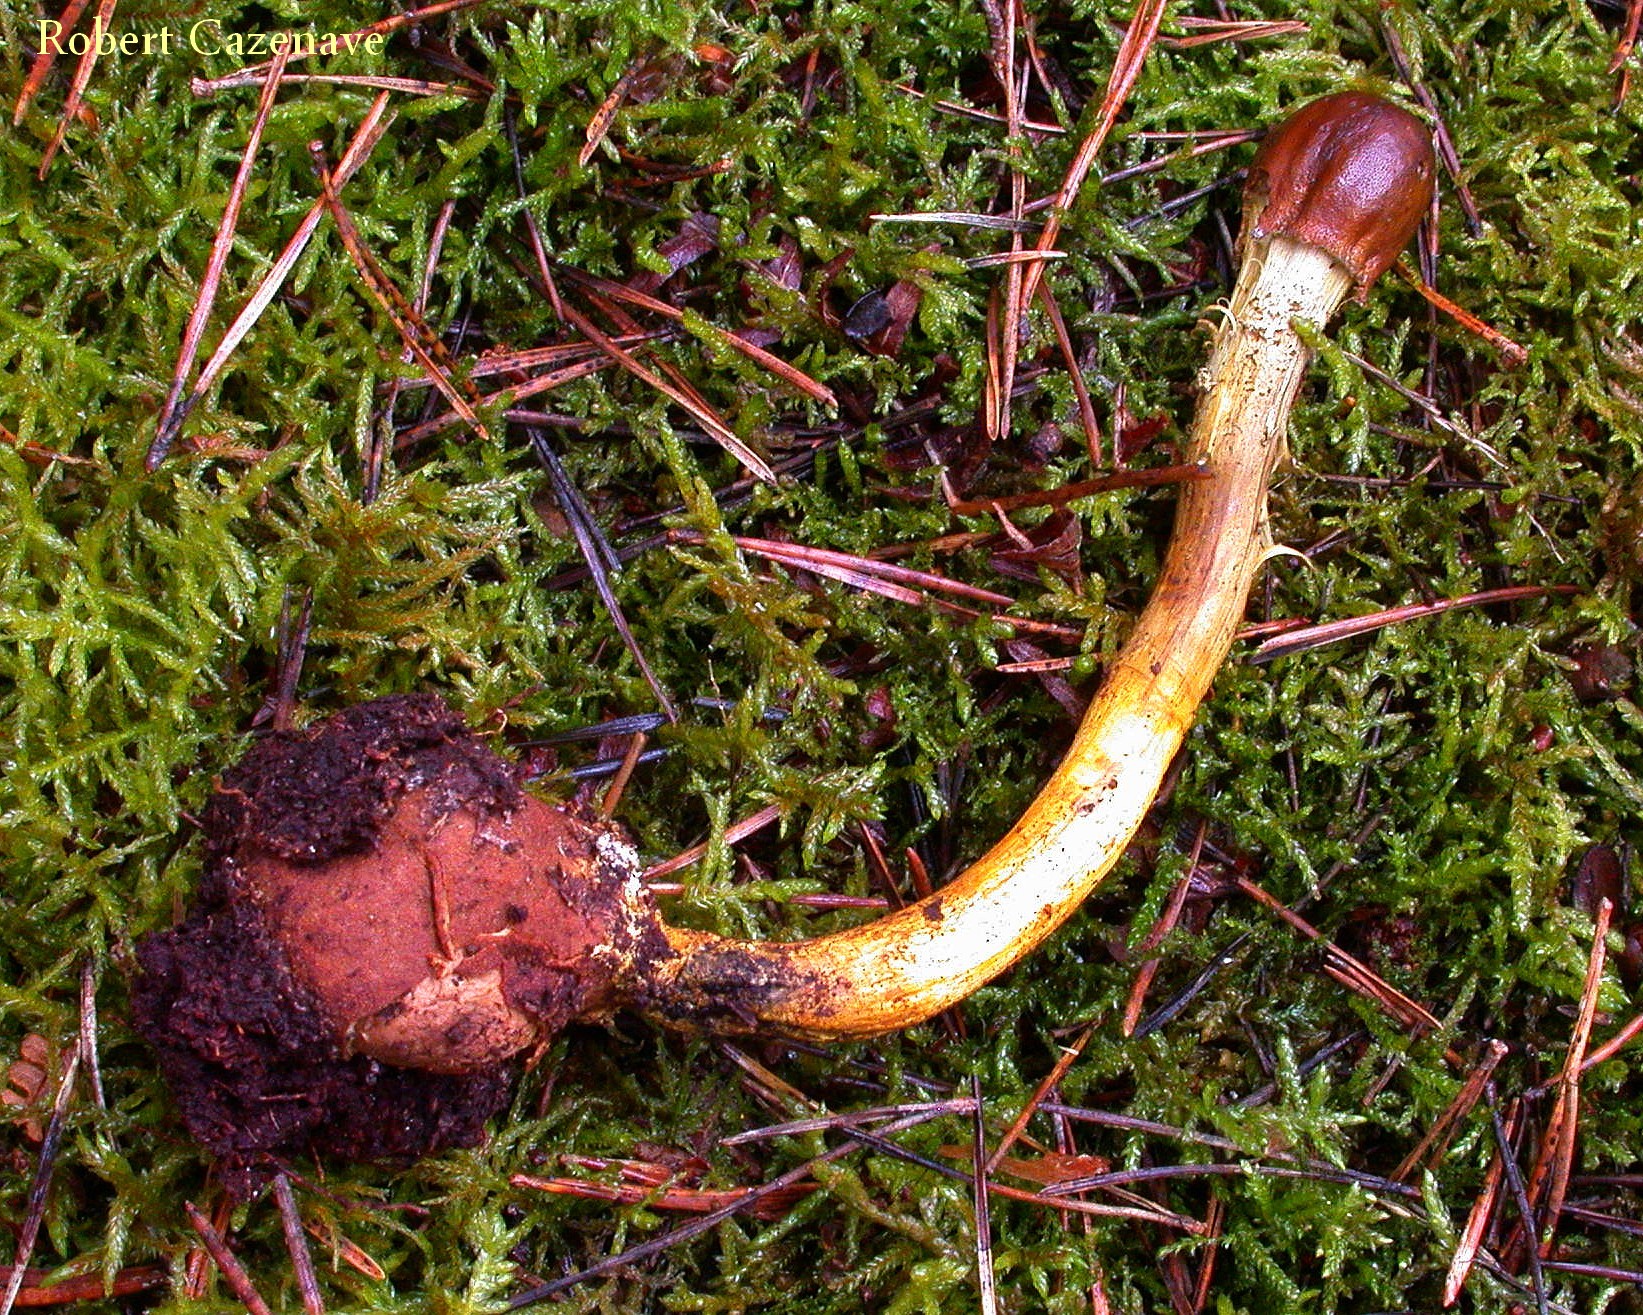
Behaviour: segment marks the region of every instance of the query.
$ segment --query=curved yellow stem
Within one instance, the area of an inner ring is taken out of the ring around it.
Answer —
[[[1266,513],[1267,486],[1285,447],[1286,421],[1311,355],[1292,325],[1297,319],[1322,327],[1353,288],[1354,278],[1338,260],[1313,246],[1274,236],[1252,243],[1215,341],[1187,454],[1206,468],[1207,478],[1184,485],[1171,543],[1155,591],[1095,697],[1064,760],[1017,823],[993,848],[940,892],[871,923],[810,940],[784,943],[746,942],[668,927],[673,954],[649,968],[640,1004],[655,1016],[728,1030],[757,1028],[813,1037],[860,1037],[911,1025],[957,1002],[1025,957],[1066,920],[1118,861],[1140,823],[1233,641],[1252,585],[1270,545]]]

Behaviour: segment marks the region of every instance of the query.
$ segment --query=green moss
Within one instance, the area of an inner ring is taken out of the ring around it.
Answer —
[[[1431,1309],[1494,1145],[1476,1112],[1412,1198],[1259,1172],[1281,1150],[1384,1176],[1440,1116],[1464,1079],[1441,1053],[1508,1041],[1496,1083],[1507,1098],[1557,1073],[1584,977],[1591,922],[1570,900],[1572,869],[1593,843],[1628,853],[1643,837],[1643,719],[1631,697],[1582,703],[1569,677],[1580,644],[1613,644],[1637,661],[1643,366],[1637,96],[1612,106],[1616,7],[1285,0],[1259,16],[1304,20],[1306,35],[1153,51],[1100,168],[1138,163],[1165,150],[1142,133],[1264,125],[1295,100],[1346,85],[1396,89],[1383,21],[1439,103],[1483,224],[1470,234],[1445,183],[1440,286],[1529,352],[1515,371],[1393,280],[1347,314],[1299,411],[1274,523],[1311,561],[1276,563],[1255,611],[1327,619],[1514,582],[1574,587],[1536,601],[1421,620],[1340,645],[1222,674],[1148,848],[1040,956],[966,1005],[962,1036],[934,1024],[869,1045],[762,1055],[787,1082],[833,1109],[928,1097],[980,1077],[995,1138],[1085,1019],[1100,1025],[1062,1085],[1064,1100],[1231,1139],[1251,1173],[1157,1184],[1159,1201],[1202,1218],[1212,1195],[1226,1209],[1210,1308],[1222,1311]],[[1031,198],[1053,191],[1092,121],[1128,6],[1084,1],[1032,12],[1057,88],[1028,112],[1072,130],[1007,147],[1002,125],[946,112],[939,100],[996,108],[982,8],[887,1],[728,7],[673,0],[595,0],[547,7],[489,3],[428,29],[498,87],[480,98],[395,96],[396,119],[343,198],[391,278],[417,288],[441,205],[457,202],[427,306],[430,324],[470,326],[456,352],[545,344],[559,332],[523,234],[527,208],[555,260],[614,281],[667,269],[668,243],[695,214],[719,220],[717,241],[678,277],[685,328],[652,349],[773,462],[815,453],[778,487],[724,495],[743,472],[675,407],[613,368],[536,399],[581,424],[551,437],[598,522],[623,546],[666,524],[702,537],[638,552],[614,583],[639,645],[684,713],[621,805],[647,856],[666,857],[773,802],[782,824],[689,873],[676,919],[744,934],[793,937],[863,916],[784,904],[796,892],[878,893],[859,838],[871,826],[894,864],[914,845],[940,880],[1008,825],[1067,739],[1068,715],[1030,676],[1000,674],[1009,627],[850,592],[737,553],[742,532],[861,553],[897,544],[906,563],[1012,593],[1020,615],[1059,623],[1083,687],[1144,599],[1167,524],[1168,495],[1105,495],[1079,503],[1083,589],[1001,578],[984,548],[931,545],[993,521],[948,514],[925,453],[977,454],[988,301],[1002,274],[962,263],[1008,243],[988,230],[873,224],[875,213],[997,210],[1016,167]],[[0,463],[0,1055],[32,1032],[72,1045],[82,963],[96,965],[106,1110],[77,1095],[37,1261],[102,1274],[158,1260],[180,1276],[191,1239],[181,1202],[210,1197],[207,1163],[179,1134],[151,1060],[123,1019],[133,939],[170,921],[199,876],[188,823],[274,689],[281,608],[314,600],[299,716],[400,689],[437,688],[509,743],[656,707],[599,602],[528,447],[488,408],[489,445],[451,428],[405,452],[367,504],[362,457],[393,379],[401,424],[419,416],[425,392],[328,223],[155,473],[142,462],[255,107],[255,88],[196,100],[188,83],[237,66],[187,49],[101,60],[46,180],[33,176],[62,107],[73,61],[62,61],[0,156]],[[616,1206],[510,1187],[513,1172],[557,1172],[556,1156],[701,1157],[710,1189],[767,1181],[836,1143],[814,1134],[726,1148],[721,1138],[777,1118],[717,1047],[625,1024],[611,1042],[569,1036],[529,1079],[490,1146],[403,1169],[333,1167],[300,1201],[317,1234],[362,1245],[387,1275],[370,1279],[316,1246],[331,1310],[498,1311],[527,1280],[592,1264],[679,1222],[655,1205]],[[969,1187],[868,1148],[817,1171],[818,1190],[777,1221],[738,1219],[568,1294],[570,1310],[972,1311],[977,1303]],[[1081,194],[1051,277],[1104,422],[1115,390],[1170,443],[1186,421],[1232,188],[1159,218],[1159,206],[1248,162],[1242,147]],[[1292,903],[1444,1020],[1439,1037],[1417,1040],[1320,972],[1317,951],[1242,897],[1218,891],[1164,942],[1155,1005],[1241,936],[1230,964],[1168,1026],[1133,1042],[1116,1027],[1134,975],[1114,954],[1144,936],[1201,824],[1216,854]],[[992,1246],[1005,1310],[1081,1311],[1098,1273],[1116,1311],[1168,1309],[1160,1251],[1200,1264],[1204,1242],[996,1199]],[[206,339],[208,352],[317,195],[306,144],[340,154],[375,93],[317,82],[283,91],[269,124]],[[985,492],[1049,486],[1091,473],[1050,326],[1034,311],[1022,362],[1045,371],[974,478]],[[1627,1052],[1589,1074],[1578,1169],[1623,1173],[1643,1155],[1643,1088]],[[900,353],[876,357],[820,316],[910,279],[924,298]],[[387,11],[331,1],[197,7],[229,30],[350,29]],[[235,1213],[236,1245],[276,1306],[298,1301],[272,1205],[258,1201]],[[1078,1149],[1130,1166],[1226,1160],[1203,1144],[1077,1126]],[[724,334],[751,327],[845,402],[833,416],[727,349]],[[0,0],[0,104],[15,102],[38,34],[36,8]],[[0,1123],[0,1215],[21,1219],[34,1153],[20,1126]],[[1566,1221],[1566,1258],[1636,1267],[1635,1238]],[[345,71],[458,80],[402,36]],[[1629,1309],[1602,1278],[1550,1275],[1565,1309]],[[896,1138],[924,1158],[969,1141],[968,1120],[947,1117]],[[1423,389],[1430,369],[1445,423],[1432,424],[1352,358]],[[595,107],[635,68],[628,99],[586,165],[578,160]],[[120,31],[187,27],[170,6],[121,5]],[[1470,1308],[1499,1309],[1522,1294],[1480,1270]],[[1611,969],[1599,1038],[1636,1009]],[[236,1310],[224,1289],[193,1300],[176,1289],[158,1310]],[[503,98],[515,106],[528,198],[516,193]],[[1027,440],[1053,422],[1067,439],[1035,458]],[[1636,1192],[1607,1195],[1604,1208],[1636,1220]],[[1307,1058],[1349,1034],[1362,1038],[1314,1069]]]

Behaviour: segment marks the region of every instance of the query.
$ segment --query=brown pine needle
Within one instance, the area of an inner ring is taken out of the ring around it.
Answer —
[[[548,1177],[518,1173],[509,1176],[510,1186],[529,1190],[687,1214],[704,1214],[733,1206],[746,1198],[749,1188],[711,1189],[669,1186],[666,1180],[652,1182],[653,1174],[637,1175],[638,1161],[612,1161],[624,1168],[624,1181],[618,1183],[564,1176]],[[767,1193],[744,1211],[749,1217],[774,1223],[786,1217],[797,1203],[816,1190],[816,1183],[798,1182],[782,1191]],[[644,1166],[649,1170],[660,1166]]]
[[[573,362],[530,379],[481,396],[480,407],[497,406],[504,409],[505,418],[529,424],[534,420],[529,413],[517,415],[511,413],[517,403],[555,390],[575,381],[614,367],[617,363],[591,343],[579,342],[535,350],[543,352],[561,352],[562,358]],[[464,422],[456,411],[447,411],[400,431],[395,438],[395,450],[403,450],[445,429]],[[664,337],[664,331],[642,335],[625,335],[617,341],[652,342]],[[400,381],[408,388],[427,386],[428,380],[413,379]],[[475,373],[488,373],[482,360],[474,368]]]
[[[58,125],[44,153],[36,177],[43,181],[56,154],[61,147],[74,120],[78,117],[86,88],[89,83],[102,47],[101,41],[94,40],[89,42],[77,65]],[[93,33],[109,32],[117,0],[99,0],[99,8],[93,20]]]
[[[124,1268],[117,1271],[108,1285],[101,1273],[89,1273],[47,1282],[53,1270],[26,1268],[13,1309],[30,1309],[102,1301],[107,1297],[130,1296],[167,1285],[170,1280],[170,1272],[166,1266],[151,1265]],[[9,1284],[13,1273],[13,1266],[0,1266],[0,1276]]]
[[[1015,605],[1012,598],[934,574],[899,567],[874,559],[787,543],[733,536],[732,540],[740,548],[780,564],[832,579],[848,586],[909,605],[932,606],[954,615],[975,618],[984,614],[974,609],[924,591],[955,594],[1000,606]],[[1046,634],[1071,639],[1080,634],[1073,626],[995,613],[991,617],[1022,632]],[[671,531],[667,537],[675,543],[702,543],[702,536],[690,531]]]
[[[309,1235],[333,1252],[334,1258],[339,1259],[360,1274],[375,1281],[383,1281],[386,1277],[386,1271],[360,1246],[333,1228],[325,1232],[315,1223],[304,1221],[304,1226]]]
[[[585,143],[578,154],[578,164],[585,168],[604,140],[629,92],[646,65],[642,57],[632,60],[599,106],[589,123],[585,133]]]
[[[1440,1159],[1459,1126],[1482,1097],[1496,1067],[1509,1051],[1509,1046],[1497,1039],[1492,1039],[1486,1045],[1484,1055],[1473,1067],[1449,1104],[1416,1146],[1390,1175],[1394,1181],[1405,1182],[1429,1155],[1435,1161]]]
[[[14,109],[13,127],[21,125],[29,107],[43,85],[55,62],[57,52],[53,47],[55,43],[42,41],[40,49],[33,60]],[[90,0],[69,0],[58,18],[60,33],[65,34],[72,31]]]
[[[781,805],[771,804],[726,828],[724,843],[728,848],[779,820],[781,815]],[[693,865],[706,856],[711,846],[711,841],[704,841],[646,869],[644,876],[648,882],[655,883],[659,878]]]
[[[601,819],[608,821],[614,816],[629,781],[638,763],[648,738],[644,732],[637,732],[629,737],[629,743],[618,769],[607,786],[598,809]]]
[[[1455,1303],[1469,1276],[1498,1198],[1503,1172],[1503,1153],[1498,1147],[1486,1173],[1483,1185],[1470,1210],[1448,1270],[1442,1297],[1442,1305],[1447,1308]]]
[[[281,290],[327,211],[323,197],[314,202],[278,257],[231,325],[199,375],[187,398],[172,413],[168,427],[158,428],[145,459],[146,469],[153,470],[165,459],[182,424],[223,371],[244,338]],[[389,93],[381,91],[366,114],[337,167],[332,180],[334,189],[342,187],[364,163],[392,121],[387,115]]]
[[[336,40],[339,48],[353,48],[363,39],[376,35],[387,36],[402,29],[482,4],[486,0],[442,0],[442,2],[399,13],[344,34],[337,34]],[[263,79],[271,63],[264,62],[246,66],[220,78],[206,80],[194,79],[191,90],[195,96],[204,96],[232,88],[259,84]],[[299,60],[320,56],[318,50],[305,48],[294,57]]]
[[[1206,135],[1181,149],[1135,165],[1116,170],[1101,177],[1100,184],[1105,186],[1166,169],[1182,160],[1193,158],[1257,140],[1263,133],[1259,130],[1235,130]],[[1151,139],[1167,139],[1161,134],[1141,134]]]
[[[1212,1191],[1206,1213],[1203,1254],[1191,1310],[1198,1312],[1205,1310],[1212,1286],[1216,1260],[1219,1253],[1218,1242],[1222,1235],[1227,1211],[1224,1199]]]
[[[668,694],[635,637],[617,598],[611,576],[621,570],[621,561],[607,540],[581,494],[541,430],[527,427],[527,436],[534,454],[545,471],[561,509],[565,515],[596,591],[609,619],[656,699],[662,715],[670,722],[677,721],[677,712]]]
[[[1583,1073],[1613,1057],[1620,1051],[1643,1034],[1643,1013],[1633,1018],[1605,1043],[1592,1051],[1581,1064],[1581,1072]]]
[[[1039,1083],[986,1162],[985,1171],[988,1175],[996,1171],[1024,1131],[1027,1124],[1083,1052],[1095,1030],[1096,1024],[1092,1020],[1069,1046],[1065,1046],[1049,1072]]]
[[[391,383],[380,412],[371,426],[362,481],[362,501],[367,504],[374,502],[378,496],[384,466],[394,445],[393,425],[394,413],[405,382],[397,376]],[[431,232],[421,280],[413,304],[416,314],[425,319],[433,282],[457,203],[453,197],[442,204]],[[407,365],[413,361],[413,354],[407,348],[400,359]],[[468,379],[472,380],[473,374],[470,368]]]
[[[485,92],[475,87],[408,77],[369,75],[283,73],[279,79],[280,85],[314,84],[384,90],[410,95],[432,97],[449,95],[475,101],[485,99]],[[211,98],[228,90],[254,84],[260,79],[236,78],[231,84],[199,78],[191,79],[191,93],[198,99]],[[281,49],[283,53],[290,50],[288,46]]]
[[[479,398],[470,381],[459,386],[453,377],[454,364],[439,335],[428,326],[369,249],[340,198],[334,173],[320,143],[309,144],[322,191],[322,200],[335,225],[340,239],[368,290],[388,316],[395,329],[428,378],[481,439],[489,441],[491,435],[473,407]]]
[[[1403,605],[1364,615],[1287,631],[1262,643],[1247,659],[1250,663],[1260,663],[1306,651],[1386,627],[1462,608],[1525,600],[1553,594],[1565,594],[1579,592],[1574,586],[1549,586],[1523,585],[1478,591],[1453,598]]]
[[[1156,949],[1176,926],[1192,885],[1192,878],[1201,858],[1207,831],[1207,822],[1200,820],[1186,870],[1175,884],[1165,908],[1136,949],[1144,954]],[[1141,1015],[1147,993],[1161,963],[1158,957],[1150,957],[1140,964],[1121,1020],[1121,1034],[1127,1037],[1132,1036]]]
[[[190,1248],[184,1269],[184,1295],[195,1302],[203,1299],[210,1282],[211,1254],[201,1243]],[[227,1229],[232,1215],[232,1202],[223,1194],[213,1209],[212,1225],[219,1235]]]
[[[907,95],[927,100],[938,109],[946,113],[979,121],[993,123],[1005,123],[1005,116],[997,112],[958,102],[933,97],[928,93],[908,84],[895,84],[895,90]],[[1053,136],[1066,136],[1068,130],[1061,124],[1043,121],[1023,120],[1021,126],[1023,132]]]
[[[1082,142],[1049,211],[1037,245],[1042,250],[1054,249],[1064,217],[1071,209],[1102,147],[1137,80],[1157,36],[1167,5],[1166,0],[1139,0],[1118,50],[1099,109],[1096,125]],[[1042,265],[1029,268],[1021,301],[1033,295]],[[1009,393],[1013,378],[1003,380],[1003,391]]]
[[[996,0],[982,0],[982,8],[987,20],[994,77],[1004,94],[1006,147],[1010,164],[1010,219],[1023,221],[1027,182],[1023,171],[1020,127],[1025,86],[1018,86],[1016,44],[1019,10],[1015,0],[1004,0],[1002,9]],[[984,415],[983,434],[992,443],[1009,431],[1011,416],[1011,384],[1015,375],[1020,342],[1020,328],[1030,300],[1022,294],[1025,271],[1018,263],[1010,263],[1007,268],[996,354],[989,353],[989,368],[997,368],[998,385],[988,390],[991,403]],[[1019,255],[1024,247],[1019,229],[1010,231],[1010,255]],[[1034,266],[1033,278],[1037,279],[1040,266]]]
[[[1550,1254],[1569,1183],[1578,1132],[1581,1072],[1595,1018],[1607,948],[1606,942],[1614,905],[1606,898],[1599,901],[1579,1012],[1559,1080],[1558,1095],[1527,1188],[1530,1203],[1540,1208],[1540,1238],[1528,1240],[1542,1259]]]
[[[1002,607],[1012,606],[1016,601],[1007,595],[975,586],[940,575],[839,551],[746,536],[733,536],[733,542],[743,550],[799,569],[808,570],[865,588],[888,581],[887,595],[908,602],[923,602],[923,591],[938,592]]]
[[[1190,35],[1179,37],[1162,37],[1159,43],[1171,49],[1189,49],[1222,42],[1237,42],[1304,33],[1309,30],[1309,24],[1299,20],[1226,20],[1186,16],[1177,20],[1180,26],[1189,31]]]
[[[1438,1031],[1441,1023],[1429,1010],[1392,986],[1366,965],[1324,937],[1323,933],[1254,882],[1240,875],[1235,878],[1238,887],[1308,939],[1320,943],[1324,953],[1324,971],[1337,982],[1375,1004],[1392,1019],[1416,1035]],[[1458,1066],[1459,1058],[1452,1050],[1445,1053],[1445,1058]]]
[[[522,213],[542,289],[559,318],[568,322],[619,366],[689,412],[704,430],[761,482],[776,483],[776,477],[766,461],[740,438],[669,362],[660,364],[667,381],[643,366],[633,354],[625,350],[616,339],[602,331],[585,315],[560,297],[553,266],[534,216],[527,205]],[[522,200],[527,197],[522,157],[511,110],[504,115],[515,171],[516,187]],[[619,324],[618,333],[630,331],[637,326]]]
[[[1400,258],[1395,267],[1398,274],[1414,287],[1432,305],[1452,318],[1465,329],[1477,335],[1499,352],[1505,365],[1514,368],[1522,366],[1528,359],[1527,349],[1431,287],[1404,258]]]
[[[1607,70],[1611,74],[1618,73],[1630,58],[1638,39],[1640,26],[1643,26],[1643,0],[1628,0],[1626,23]]]
[[[1081,423],[1085,433],[1086,447],[1093,465],[1102,465],[1102,442],[1100,428],[1086,381],[1069,330],[1048,281],[1040,281],[1038,288],[1038,298],[1049,319],[1065,364],[1069,381],[1073,388]]]
[[[77,1051],[81,1068],[87,1078],[93,1104],[100,1109],[106,1109],[106,1099],[102,1080],[99,1055],[97,1011],[95,999],[98,980],[98,971],[95,959],[88,959],[82,968],[80,982]]]
[[[476,358],[470,367],[470,376],[475,379],[502,374],[511,374],[543,367],[557,368],[566,364],[597,360],[609,364],[605,354],[592,344],[578,340],[521,349],[493,349]],[[629,349],[657,340],[657,334],[652,332],[618,335],[615,340]],[[423,386],[424,381],[406,382],[408,389]],[[502,395],[498,394],[488,400],[495,401]]]
[[[184,1201],[184,1210],[190,1223],[236,1298],[246,1310],[248,1315],[272,1315],[271,1309],[258,1292],[243,1265],[229,1248],[223,1235],[192,1201]]]
[[[748,341],[735,332],[697,323],[697,327],[716,343],[733,349],[793,387],[829,407],[837,407],[837,399],[832,390],[768,351]],[[608,297],[652,312],[677,323],[687,321],[687,312],[664,301],[618,283],[556,263],[555,268],[567,280]]]
[[[508,1301],[509,1310],[534,1304],[607,1273],[630,1269],[640,1262],[717,1228],[721,1222],[757,1207],[762,1200],[786,1191],[811,1177],[819,1166],[837,1161],[863,1149],[863,1144],[851,1141],[821,1153],[764,1184],[738,1193],[735,1199],[690,1222],[591,1265],[581,1271],[531,1287]],[[924,1110],[893,1121],[880,1130],[883,1135],[901,1132],[950,1112],[950,1104],[933,1113]]]
[[[652,372],[613,338],[602,331],[585,315],[567,303],[562,303],[563,317],[592,343],[607,353],[616,364],[690,413],[704,431],[730,453],[756,478],[774,485],[776,476],[762,456],[752,450],[723,420],[710,406]]]
[[[157,432],[173,432],[173,419],[195,362],[209,317],[215,302],[258,150],[278,92],[279,80],[289,57],[290,45],[283,45],[269,70],[245,147],[222,213],[196,299],[182,338],[172,384],[157,423]]]
[[[1084,497],[1120,489],[1148,487],[1206,479],[1209,472],[1200,464],[1188,463],[1146,469],[1124,470],[1062,485],[1058,488],[990,498],[948,499],[949,510],[958,515],[979,515],[1043,506],[1059,507]]]
[[[1411,88],[1420,104],[1432,121],[1434,138],[1439,159],[1443,165],[1466,219],[1468,230],[1474,237],[1480,236],[1483,230],[1480,214],[1472,194],[1451,133],[1434,97],[1423,81],[1416,76],[1389,10],[1382,8],[1380,26],[1387,50],[1400,76]]]

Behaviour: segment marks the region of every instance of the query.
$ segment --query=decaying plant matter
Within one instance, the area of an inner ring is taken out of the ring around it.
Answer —
[[[207,873],[199,906],[184,925],[145,944],[137,1021],[161,1050],[191,1130],[230,1160],[301,1144],[352,1154],[409,1154],[471,1138],[502,1097],[501,1062],[578,1022],[633,1008],[674,1025],[823,1037],[859,1037],[913,1024],[956,1002],[1028,954],[1072,913],[1123,854],[1230,646],[1259,567],[1271,549],[1265,497],[1310,353],[1294,324],[1324,325],[1352,291],[1361,295],[1407,242],[1432,196],[1430,136],[1415,117],[1373,96],[1349,92],[1309,104],[1271,134],[1255,159],[1247,191],[1241,271],[1218,328],[1188,451],[1206,477],[1185,487],[1158,586],[1090,706],[1066,758],[1010,833],[941,892],[862,927],[798,943],[743,942],[665,926],[644,889],[635,852],[611,825],[535,801],[438,700],[420,695],[380,701],[262,743],[223,780],[207,814]]]

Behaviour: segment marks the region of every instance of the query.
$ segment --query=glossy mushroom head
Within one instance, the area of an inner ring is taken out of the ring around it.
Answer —
[[[1253,162],[1246,190],[1246,213],[1253,221],[1248,230],[1257,238],[1280,236],[1318,247],[1335,258],[1353,275],[1359,298],[1406,246],[1431,202],[1434,183],[1434,155],[1430,130],[1416,116],[1380,97],[1362,92],[1344,92],[1312,101],[1268,133]]]

